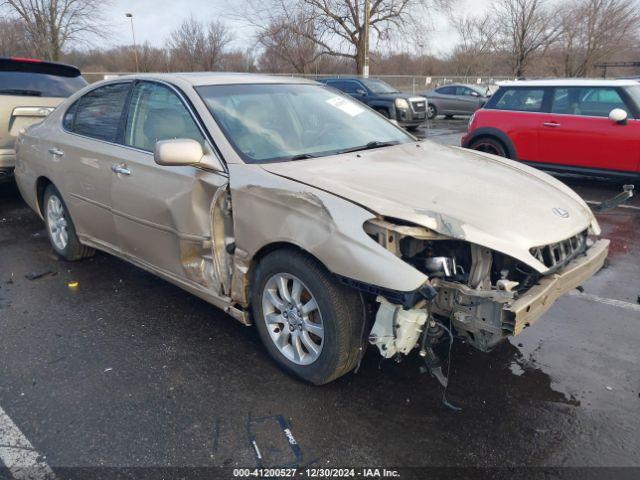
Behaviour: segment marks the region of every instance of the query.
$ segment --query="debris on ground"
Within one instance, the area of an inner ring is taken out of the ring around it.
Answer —
[[[104,373],[109,372],[113,370],[113,368],[109,367],[108,369],[107,367],[104,371]]]
[[[605,386],[605,389],[609,391],[611,391],[614,389],[610,386]]]
[[[32,271],[25,275],[25,278],[31,281],[33,281],[39,279],[48,275],[54,276],[58,273],[51,270],[45,270],[43,271]]]
[[[72,289],[78,288],[79,282],[75,281],[70,281],[72,282],[68,282],[68,287]]]

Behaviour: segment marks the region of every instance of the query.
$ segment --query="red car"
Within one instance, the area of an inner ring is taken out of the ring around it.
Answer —
[[[503,83],[482,110],[477,111],[470,120],[468,132],[462,139],[462,146],[520,161],[545,170],[600,176],[640,179],[640,84],[632,80],[586,80],[569,79],[561,80],[516,81]]]

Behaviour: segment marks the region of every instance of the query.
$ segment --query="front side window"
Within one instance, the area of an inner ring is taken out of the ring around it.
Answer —
[[[329,83],[329,85],[342,91],[349,94],[355,94],[359,90],[365,90],[357,82],[349,81],[334,81]]]
[[[455,95],[456,91],[455,87],[442,87],[436,90],[436,92],[440,94],[449,95]]]
[[[153,151],[157,141],[173,139],[194,139],[204,146],[205,140],[196,123],[188,110],[174,91],[164,85],[148,82],[144,82],[136,85],[132,94],[125,132],[125,144],[134,147],[148,151]]]
[[[565,88],[556,88],[554,92],[552,107],[552,113],[585,116],[607,117],[613,108],[620,108],[626,111],[630,115],[631,113],[615,88],[595,87],[569,87]]]
[[[78,103],[68,110],[63,121],[64,127],[75,133],[105,141],[115,142],[122,113],[131,83],[116,83],[97,88],[89,92],[81,98]]]
[[[377,79],[363,79],[362,81],[366,86],[370,90],[375,93],[380,95],[385,94],[395,93],[399,93],[396,88],[381,80]]]
[[[347,150],[376,145],[406,143],[414,140],[409,135],[357,101],[319,85],[299,84],[239,84],[235,85],[218,85],[197,87],[197,91],[235,149],[246,162],[251,163],[292,160],[337,154]]]
[[[544,89],[540,88],[531,88],[520,87],[516,88],[507,88],[502,95],[493,108],[503,110],[508,110],[528,112],[539,112],[542,110],[542,106],[544,94]]]

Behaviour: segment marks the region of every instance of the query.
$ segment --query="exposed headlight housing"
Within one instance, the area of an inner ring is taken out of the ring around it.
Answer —
[[[407,100],[402,98],[399,98],[395,99],[395,108],[407,110],[409,109],[409,104]]]

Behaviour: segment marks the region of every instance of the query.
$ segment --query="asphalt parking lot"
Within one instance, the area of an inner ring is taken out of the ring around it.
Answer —
[[[458,343],[453,349],[448,399],[463,411],[450,411],[441,402],[442,392],[436,380],[420,373],[416,357],[403,364],[383,363],[371,348],[357,374],[350,374],[324,387],[312,387],[282,374],[269,359],[253,329],[242,326],[213,307],[174,286],[116,258],[101,253],[75,264],[56,259],[48,243],[42,221],[23,203],[14,185],[0,185],[0,448],[5,452],[33,453],[40,465],[49,466],[58,477],[69,467],[323,466],[437,466],[640,467],[640,198],[636,197],[628,206],[598,215],[605,236],[613,241],[607,267],[584,285],[584,290],[564,297],[535,325],[488,355]],[[615,195],[621,185],[585,179],[563,179],[587,200],[596,202]],[[420,134],[444,143],[456,144],[467,119],[435,121]],[[50,272],[32,280],[26,278],[31,273]]]

